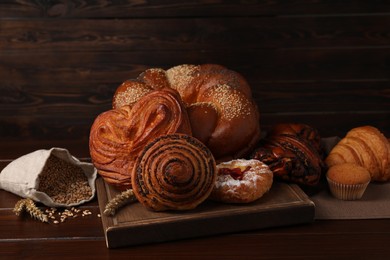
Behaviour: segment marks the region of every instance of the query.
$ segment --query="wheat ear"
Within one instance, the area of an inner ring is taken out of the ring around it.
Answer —
[[[24,210],[25,208],[26,202],[25,204],[25,199],[22,199],[18,201],[15,205],[13,209],[13,212],[18,216],[20,216]]]
[[[103,213],[108,216],[113,216],[115,215],[117,210],[122,207],[136,200],[136,198],[132,189],[128,189],[128,190],[122,192],[116,196],[108,202]]]
[[[42,222],[48,222],[48,218],[46,214],[45,214],[37,207],[32,199],[28,198],[24,199],[22,199],[17,202],[13,210],[16,215],[18,216],[24,211],[28,212],[30,215],[32,217],[41,221]]]

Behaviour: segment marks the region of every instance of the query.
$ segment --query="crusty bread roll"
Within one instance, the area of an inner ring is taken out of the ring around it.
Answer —
[[[95,120],[90,131],[89,148],[92,161],[98,172],[104,179],[108,183],[122,189],[131,188],[131,172],[136,159],[140,151],[152,140],[157,137],[168,134],[177,133],[181,133],[191,135],[191,129],[188,117],[184,106],[179,95],[175,90],[169,88],[151,91],[136,102],[116,109],[109,110],[99,115]]]
[[[333,148],[328,155],[325,161],[328,167],[339,164],[346,163],[354,163],[364,167],[371,173],[371,180],[382,182],[390,180],[390,146],[389,142],[386,138],[380,131],[380,130],[372,126],[362,126],[351,129],[344,138],[339,141]]]
[[[137,79],[127,81],[118,87],[113,98],[113,108],[118,108],[122,106],[136,103],[140,98],[153,90],[169,87],[178,91],[186,107],[191,125],[193,135],[207,146],[212,152],[215,158],[220,161],[235,158],[241,158],[253,149],[260,137],[259,112],[252,96],[250,87],[244,78],[238,73],[216,64],[206,64],[204,65],[181,65],[165,70],[157,68],[149,69],[140,74]]]

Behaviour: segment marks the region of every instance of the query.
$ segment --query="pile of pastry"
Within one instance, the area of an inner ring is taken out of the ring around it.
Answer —
[[[372,126],[360,126],[352,129],[337,143],[326,157],[325,162],[328,168],[326,177],[328,182],[331,193],[337,198],[345,200],[351,200],[360,199],[363,195],[367,187],[370,182],[386,182],[390,180],[390,142],[378,129]]]
[[[89,146],[92,162],[106,182],[120,190],[131,190],[137,200],[153,211],[172,210],[186,210],[194,208],[207,199],[211,199],[228,203],[249,203],[262,197],[271,187],[274,179],[310,186],[316,186],[328,165],[344,164],[355,158],[359,158],[355,164],[370,170],[370,179],[384,181],[390,178],[389,166],[390,149],[387,139],[382,140],[384,149],[379,153],[372,151],[369,158],[382,157],[375,167],[368,166],[366,155],[352,153],[355,157],[336,156],[337,149],[325,159],[321,144],[321,138],[316,129],[304,124],[278,124],[264,138],[260,139],[260,124],[258,108],[252,97],[251,89],[247,82],[239,73],[216,64],[180,65],[167,70],[154,68],[145,71],[135,79],[125,81],[118,87],[113,98],[113,108],[100,114],[95,120],[91,128]],[[368,147],[377,145],[373,143],[367,143]],[[368,148],[359,142],[360,147]]]

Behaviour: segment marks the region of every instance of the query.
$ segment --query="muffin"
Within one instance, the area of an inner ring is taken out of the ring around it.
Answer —
[[[327,172],[327,178],[330,190],[333,196],[339,199],[346,200],[355,200],[360,199],[363,195],[368,185],[371,180],[371,176],[368,170],[365,168],[356,164],[350,163],[345,163],[336,165],[330,167]]]

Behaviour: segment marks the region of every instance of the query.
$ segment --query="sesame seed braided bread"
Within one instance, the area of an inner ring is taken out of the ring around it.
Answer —
[[[185,105],[190,122],[193,136],[205,144],[211,151],[216,160],[221,161],[236,158],[241,158],[253,149],[260,137],[259,111],[253,99],[250,87],[245,79],[238,73],[216,64],[206,64],[202,65],[179,65],[166,70],[155,68],[146,70],[136,79],[126,81],[117,88],[112,102],[114,108],[136,103],[140,98],[150,92],[163,88],[172,88],[178,92]]]

